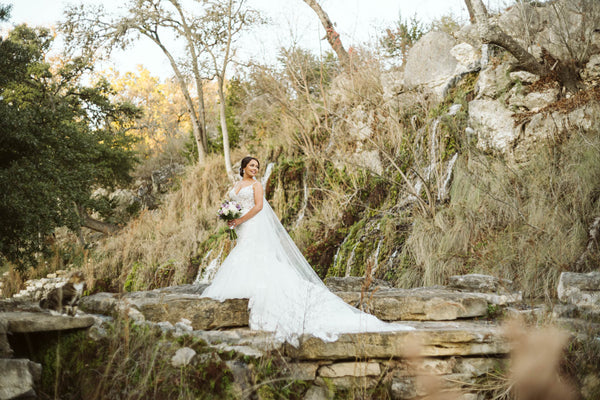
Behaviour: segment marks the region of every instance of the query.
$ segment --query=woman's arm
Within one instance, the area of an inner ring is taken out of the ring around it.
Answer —
[[[261,183],[257,181],[257,182],[253,184],[254,198],[255,205],[244,215],[241,217],[232,221],[234,227],[242,223],[247,221],[253,217],[261,211],[263,206],[263,189]]]

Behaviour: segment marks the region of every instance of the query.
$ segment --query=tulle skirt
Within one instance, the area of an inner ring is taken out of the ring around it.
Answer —
[[[310,334],[326,341],[335,341],[340,333],[377,332],[414,329],[403,325],[384,322],[347,304],[340,298],[328,290],[321,281],[309,280],[296,268],[292,267],[293,257],[289,257],[291,240],[282,244],[281,236],[274,230],[270,207],[266,204],[265,208],[255,216],[237,228],[238,239],[236,245],[221,265],[209,287],[203,292],[202,296],[220,300],[235,298],[249,298],[250,329],[274,332],[277,340],[286,341],[297,347],[299,337],[303,334]]]

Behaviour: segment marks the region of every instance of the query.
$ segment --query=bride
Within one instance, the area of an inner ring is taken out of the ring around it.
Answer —
[[[384,322],[347,304],[328,289],[313,270],[285,230],[263,195],[263,187],[256,178],[259,168],[259,161],[253,157],[246,157],[241,161],[240,174],[243,178],[229,191],[229,197],[242,206],[242,217],[229,222],[230,227],[235,228],[238,236],[237,244],[221,265],[209,287],[201,295],[221,301],[232,298],[248,298],[250,314],[249,324],[251,329],[274,332],[276,339],[297,346],[300,335],[310,334],[326,341],[335,341],[340,333],[376,332],[414,329],[407,326]]]

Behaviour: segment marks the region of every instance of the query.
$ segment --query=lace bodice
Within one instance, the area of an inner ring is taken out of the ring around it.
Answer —
[[[254,192],[253,188],[254,184],[244,187],[236,194],[235,187],[230,191],[229,195],[232,200],[235,201],[242,206],[242,213],[244,214],[250,210],[255,205],[254,196]]]

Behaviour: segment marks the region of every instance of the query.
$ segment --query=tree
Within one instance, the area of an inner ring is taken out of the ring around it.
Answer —
[[[202,62],[195,46],[195,39],[200,28],[198,18],[186,15],[178,0],[130,0],[128,14],[122,17],[112,17],[106,13],[103,7],[72,6],[67,9],[65,22],[61,23],[61,29],[66,35],[66,41],[73,46],[92,48],[104,48],[109,53],[115,47],[127,48],[136,34],[146,37],[159,47],[168,60],[174,73],[185,101],[198,151],[198,162],[203,161],[208,149],[204,106],[203,71]],[[171,32],[184,39],[187,51],[187,58],[178,61],[173,51],[172,43],[164,40],[163,35]],[[188,85],[188,75],[185,70],[191,70],[195,85],[197,100],[194,101]],[[170,9],[165,6],[170,5]]]
[[[121,101],[129,102],[143,109],[143,114],[129,132],[139,138],[140,142],[136,146],[144,158],[172,159],[177,154],[177,143],[187,141],[191,131],[191,125],[185,102],[177,84],[173,78],[162,81],[157,77],[151,75],[149,71],[139,65],[136,72],[127,72],[123,74],[113,70],[106,76],[117,93],[116,98]]]
[[[219,99],[219,109],[223,148],[226,171],[233,180],[234,174],[231,165],[229,135],[227,127],[227,117],[225,87],[228,66],[234,61],[236,49],[235,45],[242,31],[249,26],[262,21],[255,11],[246,7],[246,0],[216,0],[211,2],[207,1],[207,7],[201,20],[202,30],[197,37],[199,48],[207,54],[212,72],[217,80],[217,91]]]
[[[399,57],[404,63],[405,61],[409,50],[427,31],[427,27],[420,22],[416,15],[414,15],[408,20],[404,20],[400,17],[392,29],[386,29],[386,35],[380,39],[380,42],[390,57]]]
[[[115,227],[91,219],[86,213],[91,205],[90,195],[93,188],[101,185],[108,186],[127,181],[135,160],[132,150],[132,139],[126,132],[140,111],[131,105],[111,101],[114,93],[106,80],[99,79],[92,87],[81,84],[84,73],[91,70],[89,59],[77,58],[52,65],[45,60],[54,38],[47,29],[34,29],[23,25],[15,27],[5,38],[0,38],[0,205],[0,255],[20,266],[33,261],[36,254],[48,248],[48,238],[56,227],[65,225],[77,231],[82,225],[107,232]]]
[[[312,8],[319,18],[326,32],[326,38],[334,51],[337,55],[340,63],[343,67],[350,67],[350,58],[341,41],[339,33],[335,30],[332,22],[327,14],[317,2],[316,0],[304,0],[304,2]]]

